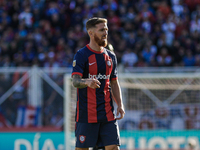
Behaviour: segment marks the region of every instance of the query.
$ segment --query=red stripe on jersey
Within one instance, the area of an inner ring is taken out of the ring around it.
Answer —
[[[105,108],[106,112],[107,120],[110,121],[114,120],[114,116],[112,110],[112,108],[110,104],[111,99],[110,98],[109,86],[110,82],[108,81],[111,79],[106,79],[105,82],[104,92],[105,96]],[[104,57],[106,65],[106,76],[111,74],[113,66],[112,61],[112,60],[108,55],[104,54]]]
[[[82,78],[83,74],[79,72],[73,72],[71,76],[76,75],[74,74],[79,75],[80,75]]]
[[[77,112],[76,117],[76,122],[78,122],[79,118],[79,89],[77,89],[77,94],[78,98],[77,105],[77,111],[76,114]]]
[[[116,76],[115,78],[111,78],[111,80],[117,80],[118,78]]]
[[[93,89],[89,87],[87,87],[87,92],[88,102],[87,106],[88,104],[88,123],[96,123],[97,121],[97,109],[96,94],[96,89]],[[88,60],[89,66],[89,74],[92,75],[97,75],[97,64],[95,54],[94,54],[90,56],[89,56]]]

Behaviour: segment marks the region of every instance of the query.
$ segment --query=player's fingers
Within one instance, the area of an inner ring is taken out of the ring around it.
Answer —
[[[96,84],[96,88],[100,88],[100,85],[98,84]]]
[[[117,110],[117,117],[119,114],[119,110]]]
[[[116,118],[116,120],[118,120],[122,119],[121,115],[120,117]]]
[[[122,110],[121,114],[122,118],[124,118],[125,112],[123,109]]]
[[[115,119],[118,120],[119,120],[123,118],[122,114],[119,115],[121,116]]]
[[[96,79],[95,78],[95,83],[98,83],[96,84],[101,85],[100,81]]]
[[[123,113],[125,112],[121,113],[121,119],[124,118],[125,113]]]
[[[120,120],[121,116],[121,114],[119,110],[117,110],[117,117],[120,113],[120,116],[116,118],[116,120]]]
[[[96,82],[92,82],[91,84],[91,88],[96,89],[96,88],[100,88],[100,85]]]
[[[95,86],[95,88],[100,88],[101,83],[96,79],[94,80]]]
[[[119,114],[120,112],[120,117],[116,118],[118,120],[122,119],[123,117],[124,119],[125,112],[123,110],[119,110],[118,113]],[[118,115],[117,114],[117,116],[118,116]]]

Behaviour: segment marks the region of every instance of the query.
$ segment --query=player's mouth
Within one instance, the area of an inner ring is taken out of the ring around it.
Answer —
[[[107,37],[105,36],[103,36],[102,39],[107,39]]]

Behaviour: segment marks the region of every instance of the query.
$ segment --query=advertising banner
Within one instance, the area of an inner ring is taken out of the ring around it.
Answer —
[[[4,133],[0,133],[0,150],[64,150],[64,133],[62,132],[46,132],[38,133],[34,132],[18,133],[19,132],[13,133],[8,133],[2,132]]]
[[[199,149],[200,131],[175,131],[165,130],[161,131],[155,130],[153,131],[122,131],[120,132],[121,136],[121,149],[126,149],[130,150],[135,149],[167,149],[174,149],[178,150],[179,149],[183,149],[188,148],[189,143],[195,143],[195,149]]]
[[[199,149],[200,131],[196,130],[188,131],[172,131],[168,130],[164,131],[158,131],[154,130],[156,131],[122,131],[120,132],[121,138],[121,149],[124,150],[129,149],[127,150],[142,149],[183,149],[188,147],[188,143],[192,142],[195,143],[195,148]],[[0,134],[0,150],[64,150],[64,132],[40,132],[42,133],[37,132],[17,133],[18,132],[8,133],[3,132],[1,133]],[[71,137],[70,141],[73,146],[75,142],[74,134],[72,134],[72,139]]]

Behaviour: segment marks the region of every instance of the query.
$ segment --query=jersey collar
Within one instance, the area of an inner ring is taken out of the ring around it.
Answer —
[[[88,43],[86,46],[90,51],[91,51],[95,53],[99,54],[104,52],[104,48],[100,51],[96,51],[92,49],[89,45]]]

